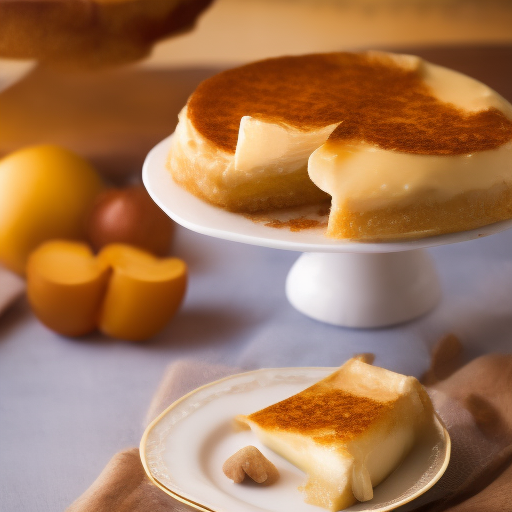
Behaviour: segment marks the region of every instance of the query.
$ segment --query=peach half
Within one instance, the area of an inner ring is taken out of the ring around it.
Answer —
[[[103,333],[116,338],[137,341],[152,337],[164,327],[175,313],[182,301],[186,290],[187,278],[186,264],[178,258],[158,258],[145,251],[123,244],[109,244],[99,254],[97,259],[112,268],[112,274],[103,302],[98,325]]]
[[[175,258],[157,258],[146,252],[125,244],[113,244],[105,247],[96,257],[88,245],[77,242],[53,240],[40,245],[29,257],[27,267],[27,292],[29,301],[36,316],[50,329],[67,336],[80,336],[99,328],[103,333],[115,338],[133,341],[145,340],[157,334],[170,320],[183,300],[187,283],[187,266],[182,260]]]

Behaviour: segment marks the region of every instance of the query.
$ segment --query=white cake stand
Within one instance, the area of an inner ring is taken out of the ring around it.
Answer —
[[[228,240],[273,248],[303,252],[289,272],[286,283],[286,294],[292,305],[301,312],[317,320],[340,326],[363,328],[381,327],[408,321],[425,313],[434,307],[440,299],[440,288],[438,276],[432,260],[425,248],[445,244],[465,241],[493,234],[512,227],[512,220],[496,223],[474,230],[409,241],[386,243],[367,243],[333,240],[325,237],[322,228],[292,232],[287,229],[276,229],[237,214],[215,207],[190,194],[175,183],[166,167],[171,135],[153,148],[146,158],[143,168],[143,182],[156,204],[175,221],[185,227],[199,233]]]

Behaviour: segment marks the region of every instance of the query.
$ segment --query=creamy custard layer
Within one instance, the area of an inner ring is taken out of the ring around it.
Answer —
[[[511,193],[512,183],[512,141],[508,141],[494,149],[449,155],[429,155],[386,150],[374,145],[338,140],[329,140],[311,155],[308,164],[309,176],[317,186],[332,196],[332,207],[328,230],[329,235],[337,238],[382,239],[397,238],[397,234],[413,237],[427,236],[473,228],[512,217]],[[512,116],[512,108],[504,99],[482,83],[441,67],[425,63],[418,68],[425,82],[439,100],[452,104],[466,112],[479,112],[498,107],[510,120]]]
[[[512,141],[495,150],[460,156],[425,156],[391,152],[369,147],[349,148],[331,147],[327,144],[315,151],[309,160],[309,173],[313,182],[332,196],[332,203],[327,234],[335,238],[343,238],[375,240],[396,239],[400,233],[403,237],[415,238],[472,229],[512,217]]]
[[[314,183],[332,196],[334,208],[350,201],[350,208],[357,211],[373,210],[394,205],[400,208],[420,199],[444,202],[462,193],[475,190],[490,189],[496,185],[512,183],[512,141],[494,150],[454,156],[424,155],[410,154],[383,150],[370,145],[349,146],[328,142],[312,154],[309,160],[309,175]]]

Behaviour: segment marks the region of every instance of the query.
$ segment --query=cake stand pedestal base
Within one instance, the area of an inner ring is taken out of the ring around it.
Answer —
[[[359,328],[373,328],[391,325],[411,320],[427,312],[437,304],[441,296],[439,281],[431,256],[423,249],[396,252],[380,253],[303,253],[289,271],[286,284],[286,293],[289,300],[295,308],[304,314],[320,321],[340,326]]]

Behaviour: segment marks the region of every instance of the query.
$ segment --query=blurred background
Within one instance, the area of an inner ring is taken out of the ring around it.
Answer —
[[[512,41],[512,5],[508,0],[491,0],[484,2],[473,0],[248,0],[217,0],[199,21],[195,31],[156,45],[147,65],[230,65],[277,55],[364,49],[380,47],[417,47],[433,45],[488,44],[506,43]]]
[[[512,2],[504,0],[217,0],[211,4],[206,0],[134,0],[115,2],[93,2],[2,0],[0,4],[0,57],[26,57],[25,61],[0,60],[0,85],[31,69],[23,82],[0,96],[0,156],[20,147],[40,141],[43,133],[46,141],[61,144],[87,157],[106,175],[118,181],[137,174],[147,151],[174,129],[179,110],[200,81],[221,69],[254,60],[278,55],[376,48],[413,52],[485,80],[505,95],[508,81],[498,76],[510,61],[509,46],[512,40]],[[164,12],[159,18],[153,11]],[[81,7],[69,9],[70,3]]]

